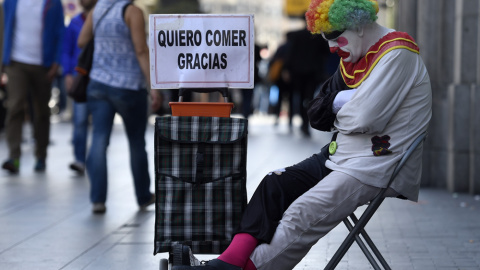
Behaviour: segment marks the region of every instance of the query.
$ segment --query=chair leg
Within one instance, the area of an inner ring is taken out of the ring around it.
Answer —
[[[344,256],[353,243],[355,239],[355,235],[351,230],[350,232],[344,240],[339,248],[334,255],[330,260],[324,269],[325,270],[334,270],[340,261]],[[346,224],[348,221],[346,218],[344,221]]]
[[[381,270],[381,269],[377,262],[370,252],[365,244],[361,238],[357,235],[355,238],[355,240],[366,257],[375,270]]]
[[[379,261],[386,270],[391,270],[390,266],[388,264],[376,246],[367,233],[363,228],[361,231],[360,229],[360,234],[368,245]],[[354,224],[358,224],[358,220],[354,214],[353,213],[350,217]],[[356,237],[357,243],[358,243],[357,237],[359,236]],[[368,258],[368,254],[365,254],[367,257]],[[360,237],[358,239],[361,241]]]
[[[364,229],[361,229],[357,235],[355,235],[355,240],[375,270],[379,270],[381,269],[374,256],[370,253],[369,247],[380,262],[384,268],[384,269],[391,270],[389,266],[373,242]],[[351,231],[353,228],[353,226],[347,219],[344,221],[347,227]],[[355,215],[353,213],[350,217],[355,225],[358,221]],[[360,237],[360,234],[364,238],[368,245],[368,247]]]
[[[378,195],[371,203],[363,213],[359,221],[356,217],[353,212],[352,214],[355,218],[356,222],[354,227],[346,217],[344,220],[344,222],[350,232],[332,258],[324,269],[335,269],[335,268],[351,246],[358,237],[357,243],[361,243],[360,246],[372,265],[375,269],[379,269],[378,265],[369,252],[367,248],[363,249],[361,245],[365,246],[361,240],[358,235],[362,232],[364,227],[368,222],[384,199],[383,193]],[[390,269],[386,261],[382,258],[381,262],[384,267],[387,266],[386,269]],[[379,255],[378,249],[375,248]],[[369,240],[373,245],[373,241]],[[377,255],[375,251],[373,252]]]

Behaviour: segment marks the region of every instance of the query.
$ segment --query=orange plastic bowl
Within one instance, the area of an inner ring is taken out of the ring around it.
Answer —
[[[172,116],[196,116],[219,117],[230,117],[231,111],[234,105],[233,103],[228,103],[200,102],[169,102],[169,106],[171,107],[172,112]]]

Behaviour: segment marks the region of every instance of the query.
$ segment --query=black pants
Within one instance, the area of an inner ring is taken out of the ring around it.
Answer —
[[[264,177],[254,193],[244,213],[240,224],[235,233],[247,233],[255,237],[261,243],[269,243],[272,238],[280,220],[283,214],[293,201],[303,194],[318,183],[322,179],[332,171],[325,167],[325,163],[328,158],[328,145],[322,148],[320,153],[315,154],[301,162],[290,167],[286,168],[285,172],[280,174],[272,173]]]
[[[313,98],[316,86],[317,86],[317,81],[313,79],[319,76],[313,72],[301,73],[297,72],[293,72],[291,76],[292,76],[292,85],[294,92],[299,93],[300,97],[300,102],[299,107],[302,120],[301,130],[304,135],[310,135],[309,126],[309,120],[307,110],[308,112],[308,104]]]

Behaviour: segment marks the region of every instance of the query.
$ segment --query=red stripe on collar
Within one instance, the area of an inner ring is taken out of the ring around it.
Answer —
[[[365,56],[355,63],[348,63],[341,60],[341,72],[344,82],[351,88],[357,88],[368,76],[380,59],[388,52],[395,49],[407,49],[416,53],[419,54],[419,49],[413,38],[406,33],[396,31],[388,34],[383,37],[375,44],[371,47]]]

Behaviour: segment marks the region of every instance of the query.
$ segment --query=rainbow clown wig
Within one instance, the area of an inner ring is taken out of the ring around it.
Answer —
[[[307,26],[309,31],[315,34],[326,33],[330,33],[334,31],[343,31],[349,29],[353,29],[376,21],[379,8],[377,1],[373,0],[312,0],[306,15]]]

